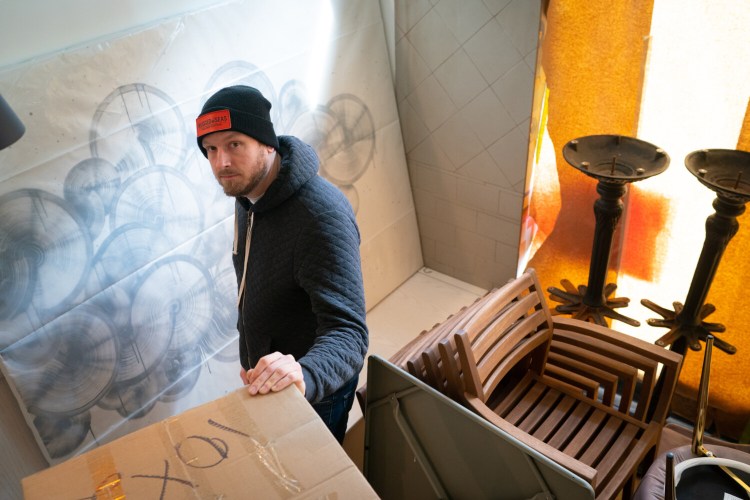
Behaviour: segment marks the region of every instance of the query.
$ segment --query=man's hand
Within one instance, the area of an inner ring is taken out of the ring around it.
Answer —
[[[248,391],[251,395],[262,394],[266,394],[271,391],[277,392],[293,384],[297,387],[304,396],[305,392],[305,384],[301,365],[295,359],[292,355],[284,355],[278,352],[274,352],[263,357],[259,360],[255,367],[247,371],[244,375],[241,373],[245,385],[249,385]]]

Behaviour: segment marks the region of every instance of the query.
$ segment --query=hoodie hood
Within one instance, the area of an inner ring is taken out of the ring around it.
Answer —
[[[278,136],[279,148],[277,152],[281,157],[281,163],[277,177],[271,184],[257,204],[252,204],[246,197],[238,197],[237,201],[246,209],[258,213],[272,209],[284,202],[292,196],[311,179],[317,175],[319,168],[319,160],[317,154],[313,148],[296,137],[290,136]]]

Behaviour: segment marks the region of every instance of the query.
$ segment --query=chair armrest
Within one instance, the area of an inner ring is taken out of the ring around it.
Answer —
[[[553,316],[552,320],[555,328],[577,332],[588,335],[624,349],[630,350],[639,354],[650,358],[671,367],[678,368],[682,361],[682,355],[647,342],[631,335],[606,327],[596,324],[572,318],[560,316]]]

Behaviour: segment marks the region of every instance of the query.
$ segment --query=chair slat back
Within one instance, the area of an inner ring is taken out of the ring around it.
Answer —
[[[517,279],[494,291],[490,300],[486,301],[455,335],[455,348],[459,351],[459,365],[472,368],[463,372],[465,386],[468,391],[483,400],[489,396],[512,368],[528,357],[531,369],[540,374],[545,364],[552,333],[550,312],[534,271],[530,269]],[[446,351],[451,346],[446,344]]]
[[[607,339],[598,337],[604,330],[569,318],[555,317],[555,341],[552,348],[556,350],[559,342],[560,352],[565,351],[567,356],[601,369],[618,376],[620,397],[619,411],[626,413],[639,420],[643,421],[647,418],[649,405],[656,395],[659,399],[660,407],[650,419],[661,421],[667,417],[668,408],[662,401],[671,399],[672,384],[679,371],[682,357],[658,346],[633,342],[632,337],[607,329]],[[654,394],[660,369],[667,368],[667,393]],[[577,355],[576,351],[585,352],[585,355]]]
[[[467,330],[475,355],[478,355],[478,362],[481,363],[485,355],[491,352],[496,344],[504,342],[519,342],[518,336],[527,333],[529,329],[536,329],[547,320],[542,310],[535,310],[534,307],[538,305],[538,299],[535,294],[529,294],[509,303],[493,318],[491,323],[485,324],[482,329],[476,328],[474,332]],[[515,332],[516,338],[506,338],[510,332]],[[523,328],[517,328],[520,322],[524,323]],[[533,321],[528,321],[530,315],[535,317]]]
[[[495,343],[485,342],[480,346],[480,342],[474,342],[471,346],[477,365],[481,384],[486,392],[491,393],[509,370],[523,359],[530,356],[535,349],[544,346],[537,356],[531,358],[532,363],[530,369],[536,372],[541,373],[547,351],[545,344],[550,342],[551,331],[545,328],[539,329],[544,323],[542,311],[535,311],[533,314],[520,320],[510,328],[501,333],[495,333]],[[488,336],[493,335],[488,331]]]

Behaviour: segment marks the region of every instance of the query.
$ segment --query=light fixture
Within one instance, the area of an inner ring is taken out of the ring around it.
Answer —
[[[17,141],[25,132],[25,127],[18,117],[11,108],[4,98],[0,94],[0,150],[4,149]]]

